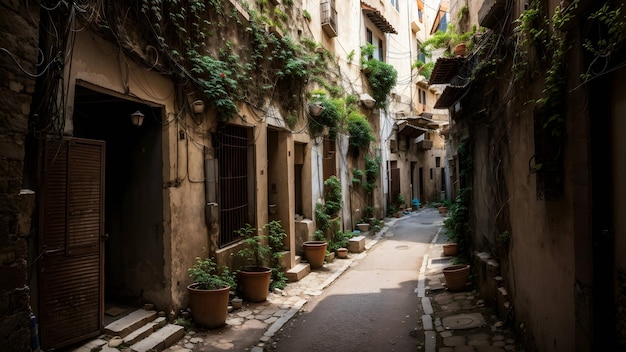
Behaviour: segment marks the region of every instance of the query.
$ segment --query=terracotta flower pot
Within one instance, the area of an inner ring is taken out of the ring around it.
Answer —
[[[262,267],[260,268],[245,268],[238,272],[238,288],[241,292],[241,296],[245,301],[256,303],[265,301],[268,295],[271,277],[271,269],[266,267]]]
[[[323,266],[326,252],[327,243],[324,241],[307,241],[303,243],[304,250],[304,254],[310,265],[311,269],[315,269],[319,268]]]
[[[341,247],[343,248],[338,248],[336,252],[338,257],[339,258],[344,259],[348,257],[348,250],[349,249]]]
[[[447,243],[443,244],[443,255],[446,256],[456,256],[458,253],[458,244],[456,243]]]
[[[460,43],[455,46],[454,52],[456,56],[465,56],[467,53],[467,45],[464,43]]]
[[[454,291],[459,291],[465,288],[469,278],[470,270],[470,265],[464,264],[456,264],[458,265],[453,265],[443,268],[443,272],[446,283],[449,290]]]
[[[229,286],[221,289],[213,290],[203,290],[194,288],[198,284],[192,284],[187,287],[189,296],[189,305],[191,309],[191,314],[193,319],[196,323],[209,329],[217,328],[225,325],[226,318],[228,313],[228,303],[230,288]]]

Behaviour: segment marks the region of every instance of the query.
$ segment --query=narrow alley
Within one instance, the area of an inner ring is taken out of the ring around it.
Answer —
[[[443,256],[442,247],[447,238],[440,233],[444,217],[432,208],[426,208],[398,219],[388,217],[385,228],[377,234],[367,235],[367,251],[350,255],[348,259],[337,259],[312,272],[301,281],[289,283],[284,290],[271,293],[266,302],[245,304],[242,308],[230,311],[225,328],[210,330],[186,330],[184,337],[165,352],[236,351],[416,351],[436,352],[469,351],[487,352],[524,351],[516,345],[513,332],[505,325],[472,287],[455,293],[446,290],[441,270],[452,258]]]

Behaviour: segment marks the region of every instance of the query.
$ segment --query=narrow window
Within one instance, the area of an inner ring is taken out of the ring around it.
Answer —
[[[440,157],[436,157],[436,167],[440,167],[440,163],[441,159]]]

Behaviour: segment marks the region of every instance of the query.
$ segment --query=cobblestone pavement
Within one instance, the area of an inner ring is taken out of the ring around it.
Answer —
[[[421,300],[423,312],[421,323],[417,328],[424,333],[424,343],[418,350],[429,352],[491,352],[524,351],[516,345],[513,332],[505,328],[491,308],[486,306],[474,289],[456,293],[445,289],[442,269],[450,258],[442,258],[443,236],[437,235],[431,244],[429,251],[424,257],[418,285],[415,291],[417,299]],[[368,251],[385,233],[397,221],[406,221],[422,212],[437,212],[433,209],[423,209],[398,219],[386,219],[385,226],[379,233],[366,235],[366,251],[357,254],[351,253],[347,259],[336,259],[331,263],[326,263],[322,268],[314,270],[298,282],[288,283],[285,289],[270,293],[266,302],[245,304],[242,308],[229,312],[226,327],[210,330],[187,330],[183,339],[164,351],[169,352],[189,352],[222,350],[262,352],[272,350],[268,343],[274,334],[297,313],[311,297],[321,295],[324,289],[336,279],[355,262],[367,255]]]
[[[250,303],[244,302],[243,308],[230,311],[224,328],[210,330],[188,330],[182,339],[164,351],[189,352],[216,350],[243,351],[253,351],[258,352],[268,349],[267,343],[275,333],[279,329],[296,314],[311,297],[321,295],[324,289],[335,280],[356,261],[365,256],[370,248],[377,243],[381,237],[393,223],[399,219],[387,219],[385,227],[378,233],[366,235],[366,242],[365,251],[361,253],[350,253],[346,259],[336,259],[330,263],[325,263],[323,267],[312,271],[299,281],[288,283],[284,290],[276,290],[268,295],[267,301],[260,303]]]
[[[418,287],[418,296],[422,301],[423,314],[422,323],[417,329],[424,330],[425,338],[425,351],[450,352],[486,352],[525,351],[516,343],[514,332],[501,321],[495,312],[494,307],[487,306],[476,290],[470,289],[459,292],[450,291],[446,289],[442,268],[450,264],[450,260],[442,256],[443,251],[442,244],[446,242],[444,236],[438,234],[431,244],[428,255],[424,257]]]

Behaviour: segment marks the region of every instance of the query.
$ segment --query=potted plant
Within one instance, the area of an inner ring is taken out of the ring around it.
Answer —
[[[341,183],[338,177],[334,175],[324,181],[324,202],[316,204],[315,214],[317,227],[315,234],[315,240],[303,242],[303,248],[304,254],[312,269],[322,268],[328,243],[333,241],[336,234],[341,231],[341,220],[339,216],[339,211],[342,207],[342,196]]]
[[[221,327],[225,324],[228,311],[228,303],[230,290],[236,288],[236,283],[232,274],[227,266],[218,266],[213,258],[203,258],[197,257],[196,261],[192,267],[188,269],[188,274],[193,278],[193,283],[187,286],[192,318],[196,323],[209,329]]]
[[[247,301],[256,303],[265,301],[269,292],[272,270],[266,266],[272,251],[270,247],[264,243],[265,236],[258,234],[256,229],[249,224],[245,224],[245,226],[235,232],[243,237],[244,248],[238,251],[237,255],[245,260],[246,264],[238,270],[237,276],[238,284],[238,288],[242,298]]]
[[[267,237],[271,255],[270,258],[271,276],[270,287],[271,291],[275,288],[282,289],[286,286],[287,278],[284,273],[283,268],[281,264],[281,260],[285,252],[285,248],[284,239],[288,236],[281,224],[280,220],[273,220],[263,226],[263,230],[267,230]]]

